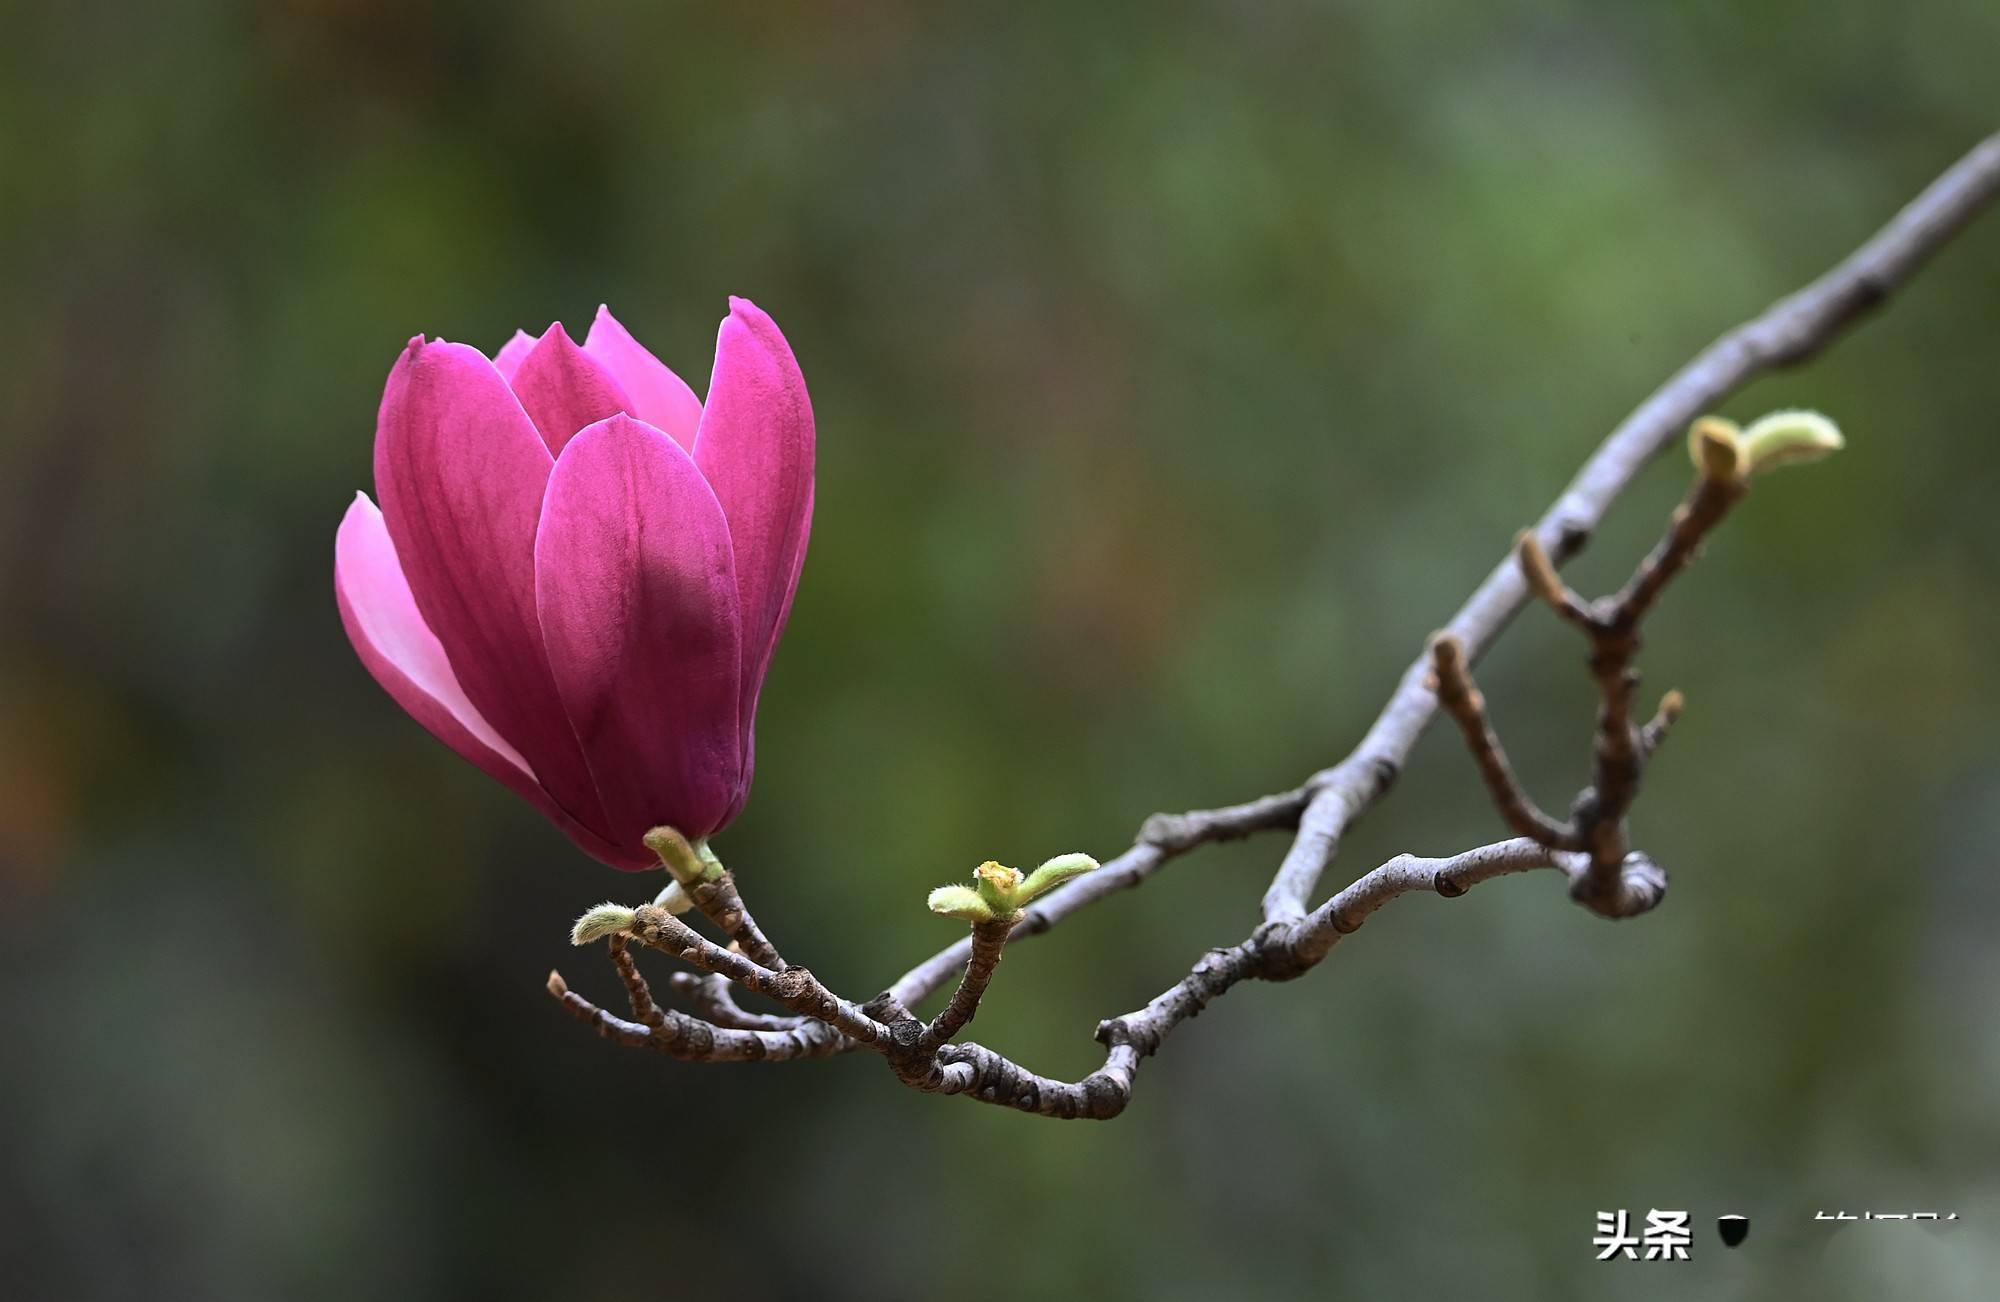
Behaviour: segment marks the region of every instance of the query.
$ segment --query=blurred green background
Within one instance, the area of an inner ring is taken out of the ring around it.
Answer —
[[[1983,1296],[2000,1264],[2000,784],[1995,424],[2000,216],[1971,230],[1889,309],[1815,364],[1741,394],[1732,415],[1807,402],[1841,419],[1852,450],[1762,488],[1658,618],[1643,665],[1692,704],[1640,807],[1635,832],[1675,876],[1665,909],[1614,927],[1538,876],[1396,905],[1304,982],[1243,988],[1179,1034],[1116,1123],[1064,1125],[901,1090],[874,1059],[697,1068],[609,1046],[560,1015],[541,990],[551,964],[603,999],[611,973],[563,940],[583,906],[638,893],[404,718],[352,657],[329,592],[333,526],[369,473],[373,418],[389,363],[417,330],[496,347],[515,326],[584,325],[600,299],[699,388],[729,292],[772,311],[802,359],[820,424],[819,517],[801,593],[762,706],[757,792],[719,846],[792,954],[859,997],[956,934],[920,900],[979,861],[1120,850],[1144,816],[1287,787],[1350,747],[1413,652],[1622,414],[1712,335],[1821,272],[1995,123],[1993,5],[1843,4],[907,5],[175,4],[10,7],[0,65],[0,420],[0,1279],[24,1298],[1227,1297]],[[977,1034],[1052,1075],[1096,1066],[1091,1030],[1247,930],[1281,838],[1207,850],[1009,959]],[[1571,631],[1531,617],[1491,657],[1483,679],[1516,758],[1548,804],[1582,779],[1591,698]],[[1448,852],[1501,834],[1454,736],[1436,732],[1330,874],[1343,882],[1396,851]],[[1700,1232],[1686,1266],[1595,1264],[1595,1210],[1690,1208]],[[1651,539],[1686,475],[1678,456],[1643,479],[1574,574],[1608,588]],[[1959,1211],[1956,1229],[1812,1224],[1840,1209]],[[1711,1217],[1749,1213],[1749,1245],[1724,1253]]]

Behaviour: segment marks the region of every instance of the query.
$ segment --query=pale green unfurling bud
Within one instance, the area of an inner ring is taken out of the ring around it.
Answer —
[[[975,889],[963,885],[947,885],[935,889],[927,897],[927,906],[932,912],[972,922],[984,922],[993,920],[994,912]]]
[[[1029,873],[1014,897],[1018,908],[1068,880],[1099,867],[1099,862],[1087,854],[1071,853],[1049,859]]]
[[[1844,447],[1844,439],[1835,423],[1820,413],[1807,410],[1784,410],[1766,415],[1742,430],[1740,440],[1745,462],[1745,476],[1754,476],[1781,466],[1806,463],[1824,458]]]
[[[672,881],[655,897],[654,904],[676,915],[685,913],[694,907],[694,903],[684,887],[677,881]]]
[[[1071,878],[1100,867],[1096,860],[1085,854],[1071,853],[1047,860],[1031,874],[1024,875],[1017,870],[989,860],[974,870],[974,886],[946,886],[935,889],[927,899],[931,911],[975,922],[1012,920],[1026,904]]]

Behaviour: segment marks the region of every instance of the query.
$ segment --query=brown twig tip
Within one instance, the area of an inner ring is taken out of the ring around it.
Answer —
[[[1742,442],[1739,429],[1734,423],[1720,417],[1708,416],[1696,420],[1690,428],[1690,452],[1697,468],[1707,478],[1726,484],[1734,484],[1740,480],[1743,467]]]
[[[1641,730],[1641,745],[1643,753],[1649,758],[1662,744],[1682,713],[1686,702],[1683,694],[1677,690],[1670,690],[1662,698],[1653,717]]]
[[[1547,603],[1560,608],[1567,604],[1568,593],[1539,538],[1533,530],[1524,530],[1517,538],[1516,555],[1526,581],[1534,594]]]
[[[560,999],[568,993],[568,988],[564,979],[558,971],[552,969],[547,980],[547,990],[553,997]]]
[[[1441,631],[1433,634],[1429,641],[1430,656],[1439,680],[1438,686],[1442,687],[1446,682],[1455,681],[1463,677],[1466,664],[1466,654],[1463,642],[1457,635],[1447,631]]]

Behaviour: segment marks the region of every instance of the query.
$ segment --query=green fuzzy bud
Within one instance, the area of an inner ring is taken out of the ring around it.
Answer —
[[[978,894],[996,916],[1009,914],[1018,907],[1018,893],[1023,883],[1023,875],[1017,870],[989,860],[974,870],[974,886]]]
[[[1808,410],[1785,410],[1766,415],[1745,428],[1741,434],[1746,476],[1754,476],[1785,465],[1802,464],[1821,459],[1844,447],[1844,439],[1835,423],[1820,413]]]
[[[644,843],[653,851],[676,880],[686,887],[718,878],[723,870],[719,860],[707,848],[705,841],[691,842],[672,826],[661,825],[650,830],[643,837]]]
[[[571,938],[573,945],[583,946],[615,934],[629,932],[635,922],[635,910],[607,902],[585,912],[573,926]]]
[[[1015,894],[1016,906],[1029,902],[1064,882],[1098,868],[1099,862],[1087,854],[1071,853],[1049,859],[1030,873]]]
[[[972,922],[984,922],[993,920],[994,912],[975,889],[963,885],[947,885],[934,889],[927,898],[927,906],[932,912]]]

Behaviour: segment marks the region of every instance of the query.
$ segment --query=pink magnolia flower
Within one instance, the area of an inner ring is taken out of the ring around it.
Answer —
[[[469,345],[413,339],[390,373],[379,416],[373,465],[381,509],[359,493],[336,533],[335,592],[348,637],[371,674],[409,714],[461,755],[534,804],[590,855],[623,870],[657,866],[641,837],[663,823],[699,839],[726,827],[742,810],[752,781],[755,707],[801,573],[813,506],[814,422],[805,386],[789,346],[772,320],[747,300],[734,299],[721,326],[706,404],[601,307],[581,348],[556,323],[537,341],[520,332],[491,361]]]

